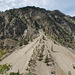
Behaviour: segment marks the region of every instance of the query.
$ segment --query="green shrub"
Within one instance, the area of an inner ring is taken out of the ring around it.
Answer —
[[[24,40],[21,40],[19,44],[19,46],[26,45],[28,44],[28,41]]]
[[[19,46],[22,46],[24,44],[21,42],[20,41]]]
[[[2,61],[1,57],[0,60],[1,61]]]
[[[37,60],[41,61],[43,56],[43,54],[41,53],[39,53],[39,59]]]
[[[53,51],[53,45],[51,45],[51,51]]]
[[[48,66],[49,65],[48,62],[49,62],[48,55],[46,55],[45,60],[45,64],[46,62]]]
[[[5,72],[10,70],[11,66],[9,63],[9,65],[5,64],[4,65],[0,65],[0,74],[6,73]]]
[[[69,70],[68,75],[71,75],[71,72]]]
[[[24,40],[24,45],[27,45],[28,43],[28,41]]]
[[[11,75],[19,75],[21,74],[17,73],[12,72],[12,73],[9,74]]]
[[[13,72],[10,73],[10,75],[20,75],[19,71],[19,69],[17,73]]]
[[[75,66],[73,66],[73,69],[75,69]]]
[[[29,61],[28,66],[31,66],[30,62]]]

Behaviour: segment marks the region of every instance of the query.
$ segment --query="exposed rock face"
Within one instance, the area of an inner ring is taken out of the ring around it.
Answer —
[[[73,36],[75,35],[75,18],[73,17],[68,16],[64,14],[57,10],[53,11],[47,11],[47,10],[35,7],[23,7],[25,8],[13,9],[0,13],[0,39],[4,39],[3,40],[7,38],[10,38],[15,40],[15,39],[19,40],[21,37],[26,38],[32,38],[36,37],[37,33],[38,33],[39,29],[43,29],[44,32],[52,37],[57,41],[61,43],[63,45],[67,44],[65,45],[72,47],[72,44],[74,48],[74,42],[75,44]]]

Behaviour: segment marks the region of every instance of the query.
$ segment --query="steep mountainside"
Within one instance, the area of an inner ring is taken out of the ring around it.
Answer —
[[[1,38],[0,43],[1,46],[6,46],[11,44],[7,44],[6,41],[7,40],[8,42],[13,41],[14,41],[12,46],[14,46],[15,42],[20,41],[24,39],[26,40],[30,40],[37,37],[38,32],[39,34],[39,29],[43,29],[44,32],[50,36],[63,45],[68,46],[66,47],[70,47],[74,49],[75,47],[74,43],[75,44],[74,38],[75,34],[75,18],[73,17],[68,16],[64,14],[57,10],[51,11],[36,7],[28,7],[30,6],[22,8],[16,9],[11,9],[4,12],[0,12],[0,40]]]

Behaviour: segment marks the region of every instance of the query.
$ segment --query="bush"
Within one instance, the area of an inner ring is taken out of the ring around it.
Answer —
[[[19,71],[19,69],[17,73],[13,72],[10,73],[10,75],[20,75]]]
[[[9,70],[10,70],[11,66],[9,63],[9,65],[5,64],[4,65],[0,65],[0,74],[2,74]]]
[[[71,72],[69,70],[68,75],[71,75]]]
[[[41,61],[43,56],[43,54],[41,52],[39,55],[39,59],[37,60]]]
[[[22,40],[21,42],[20,40],[19,46],[26,45],[28,44],[28,41],[24,40]]]
[[[22,46],[23,45],[21,41],[19,45],[20,46]]]
[[[46,64],[47,62],[47,66],[49,61],[48,59],[48,55],[46,55],[45,62]]]
[[[31,63],[29,61],[28,66],[31,66]]]
[[[12,73],[9,74],[11,75],[19,75],[21,74],[17,73],[12,72]]]
[[[24,45],[27,45],[28,43],[28,41],[24,40]]]
[[[73,66],[73,69],[75,69],[75,66]]]
[[[53,45],[51,45],[51,51],[53,51]]]
[[[43,40],[45,40],[45,37],[43,35]]]
[[[1,61],[2,61],[1,57],[0,60]]]

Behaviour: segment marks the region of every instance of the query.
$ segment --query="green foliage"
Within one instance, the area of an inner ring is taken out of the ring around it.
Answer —
[[[33,62],[32,57],[29,62],[32,62],[32,60]]]
[[[28,66],[31,66],[31,63],[29,61]]]
[[[10,65],[5,64],[4,65],[0,65],[0,74],[3,74],[7,72],[5,71],[9,71],[12,66],[9,64]]]
[[[41,61],[43,56],[42,52],[40,53],[39,54],[39,59],[37,60]]]
[[[21,41],[19,44],[19,46],[22,46],[23,45]]]
[[[6,55],[7,50],[6,48],[3,50],[0,49],[0,60],[1,62],[1,58],[5,53]]]
[[[1,57],[0,60],[1,61],[2,61]]]
[[[53,45],[51,45],[51,51],[53,51]]]
[[[48,60],[48,55],[46,55],[45,60],[45,64],[46,62],[48,66],[49,58]]]
[[[17,73],[12,72],[11,71],[10,75],[20,75],[18,71]]]
[[[44,33],[45,32],[45,28],[43,28]]]
[[[75,69],[75,66],[73,66],[73,69]]]
[[[71,75],[71,72],[69,70],[68,75]]]
[[[28,41],[24,40],[22,40],[21,42],[20,40],[19,46],[26,45],[28,44]]]
[[[20,75],[19,71],[19,69],[17,73],[13,72],[10,73],[10,75]]]
[[[24,40],[24,45],[27,45],[28,43],[28,41]]]
[[[43,35],[43,40],[45,40],[45,37]]]

